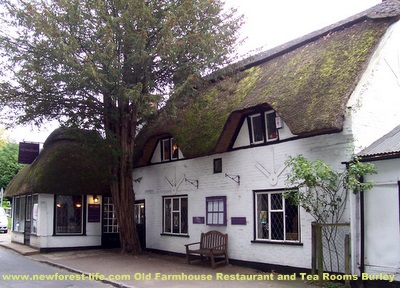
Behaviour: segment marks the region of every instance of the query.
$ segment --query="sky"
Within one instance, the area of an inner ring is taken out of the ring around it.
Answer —
[[[254,51],[265,51],[292,40],[352,16],[382,2],[381,0],[288,0],[284,1],[274,0],[225,0],[226,6],[238,8],[238,13],[244,15],[245,24],[243,25],[239,37],[247,39],[238,50],[238,55],[244,55],[249,52],[254,54]],[[51,132],[59,126],[55,123],[51,123],[40,128],[31,126],[19,127],[16,129],[7,131],[7,135],[15,142],[36,142],[43,143]]]

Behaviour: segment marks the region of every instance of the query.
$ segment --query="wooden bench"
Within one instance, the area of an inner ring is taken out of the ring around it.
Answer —
[[[186,255],[187,263],[189,264],[195,259],[191,259],[191,255],[200,255],[202,261],[204,260],[204,256],[210,257],[212,269],[218,264],[224,263],[229,264],[228,253],[228,234],[224,234],[218,231],[209,231],[201,234],[200,242],[196,242],[185,245],[186,249]],[[189,249],[193,245],[198,245],[197,248],[199,249]],[[216,258],[219,258],[223,256],[223,260],[216,261]]]

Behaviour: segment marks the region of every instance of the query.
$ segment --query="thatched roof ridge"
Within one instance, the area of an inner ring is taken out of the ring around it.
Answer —
[[[214,78],[209,85],[199,88],[197,96],[184,99],[177,105],[175,118],[162,114],[153,122],[147,125],[141,132],[137,140],[137,165],[146,165],[156,142],[161,136],[168,135],[175,137],[185,157],[189,158],[227,151],[231,144],[236,129],[244,114],[262,107],[270,107],[277,111],[294,134],[304,136],[341,131],[343,124],[346,104],[377,46],[390,24],[398,20],[398,17],[383,17],[372,19],[368,17],[368,13],[376,13],[379,9],[379,5],[356,16],[281,46],[279,50],[268,51],[221,71],[225,74],[213,74]],[[397,0],[390,1],[399,4]]]
[[[83,130],[60,128],[54,131],[47,139],[41,152],[35,161],[30,165],[26,165],[14,178],[8,186],[5,192],[6,196],[12,196],[33,193],[78,195],[81,194],[93,194],[104,195],[109,193],[109,183],[108,168],[109,154],[103,140],[96,132]]]

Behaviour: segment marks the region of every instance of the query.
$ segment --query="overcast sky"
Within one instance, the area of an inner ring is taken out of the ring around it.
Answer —
[[[382,2],[381,0],[288,0],[284,1],[276,0],[225,0],[226,5],[238,8],[240,14],[243,14],[245,18],[245,23],[241,30],[242,38],[247,38],[246,42],[239,48],[239,54],[244,55],[249,51],[256,50],[262,47],[261,51],[273,48],[280,44],[284,43],[339,21],[356,14]],[[44,142],[49,134],[58,126],[56,124],[38,129],[33,127],[22,127],[9,132],[10,138],[18,142],[22,141],[33,142]]]

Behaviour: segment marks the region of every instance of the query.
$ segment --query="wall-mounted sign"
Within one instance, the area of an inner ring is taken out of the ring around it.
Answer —
[[[88,204],[88,222],[100,222],[100,204]]]
[[[19,144],[19,148],[18,163],[25,164],[30,164],[36,159],[39,154],[39,143],[32,143],[20,142]]]

